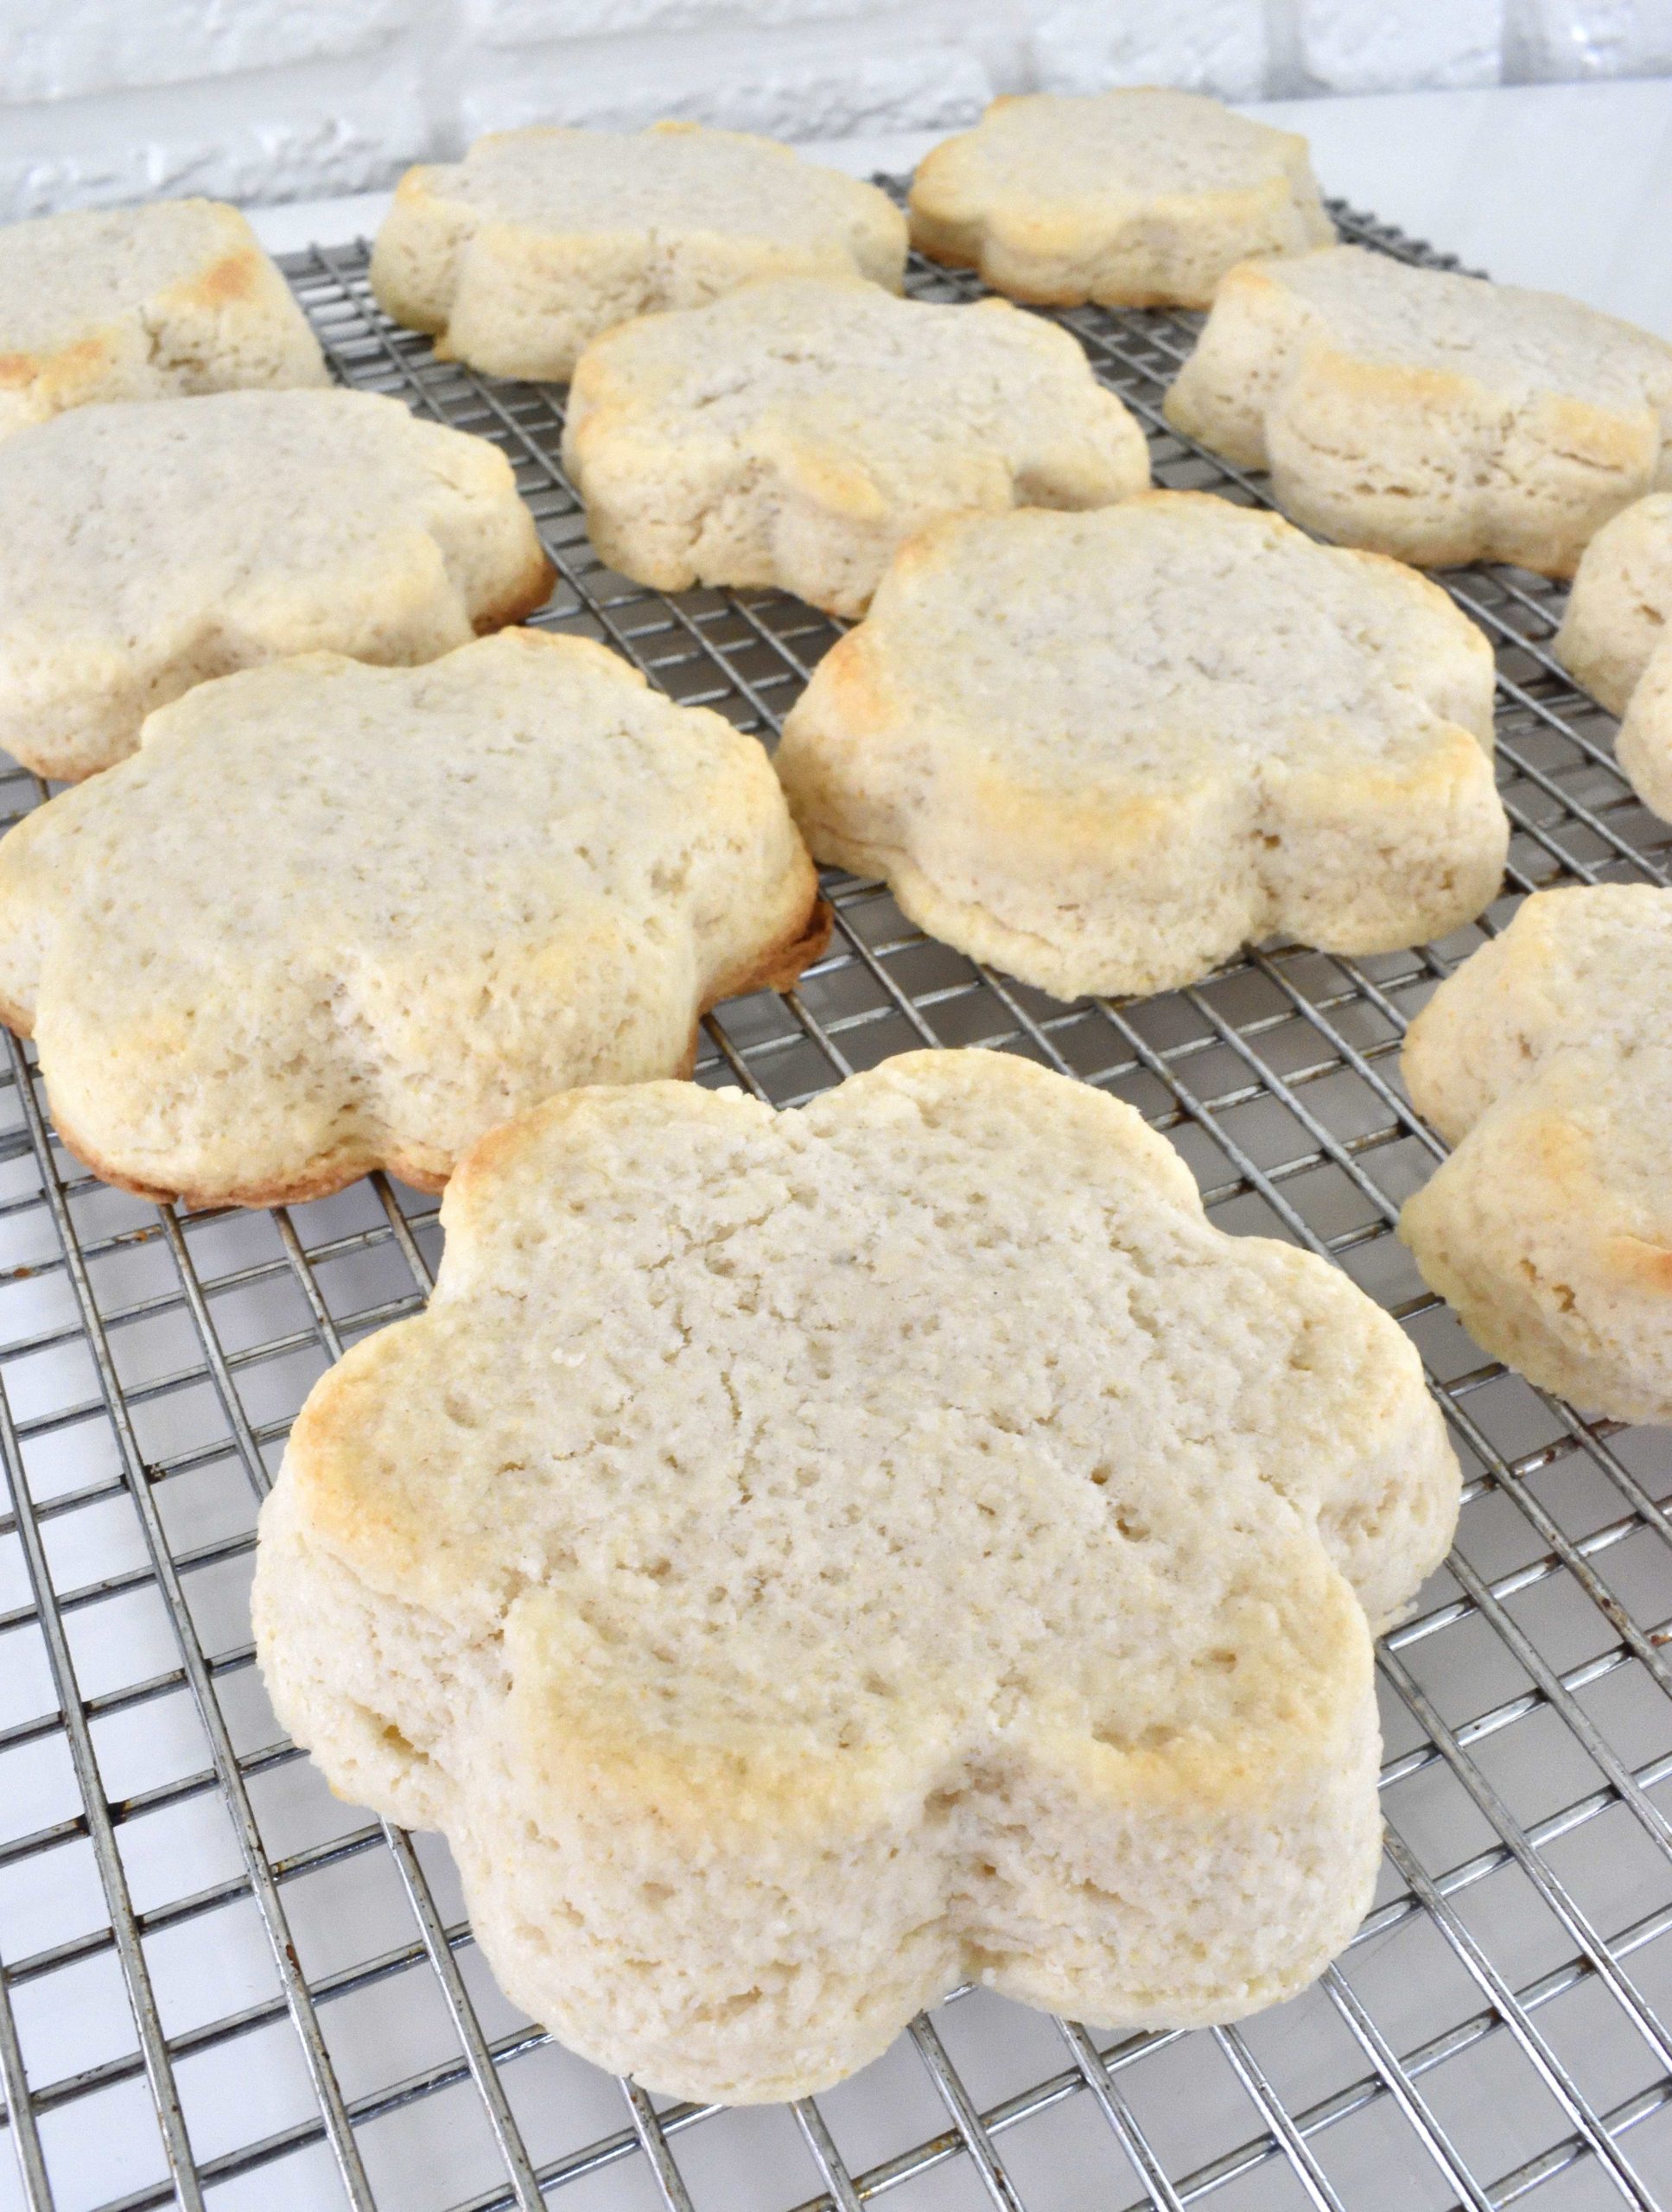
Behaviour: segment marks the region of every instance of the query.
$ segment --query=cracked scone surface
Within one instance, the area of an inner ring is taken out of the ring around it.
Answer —
[[[577,365],[567,412],[563,461],[584,502],[593,545],[616,571],[666,591],[702,585],[778,586],[840,616],[862,613],[898,544],[940,514],[960,509],[1003,511],[1019,504],[1071,510],[1102,505],[1145,488],[1150,474],[1144,435],[1120,401],[1098,383],[1079,344],[1066,332],[996,301],[964,308],[901,300],[862,282],[790,277],[751,286],[704,308],[641,319],[596,340]]]
[[[976,129],[942,143],[919,166],[909,194],[912,244],[941,262],[975,267],[994,289],[1038,304],[1207,307],[1224,271],[1250,255],[1300,253],[1333,240],[1303,137],[1243,118],[1206,96],[1159,88],[1131,88],[1085,96],[1027,95],[992,102]]]
[[[1667,1175],[1665,1130],[1672,1110],[1672,1050],[1666,1016],[1672,1003],[1672,891],[1618,885],[1560,889],[1528,898],[1504,933],[1480,947],[1435,993],[1407,1033],[1402,1068],[1414,1104],[1455,1151],[1403,1207],[1399,1230],[1428,1283],[1451,1302],[1478,1343],[1542,1387],[1621,1421],[1672,1421],[1672,1179]]]
[[[1287,1246],[1214,1230],[1181,1158],[1126,1105],[1011,1057],[971,1051],[900,1056],[792,1113],[684,1085],[573,1095],[498,1131],[465,1160],[443,1202],[448,1250],[429,1311],[358,1346],[311,1394],[262,1520],[254,1605],[259,1655],[277,1711],[340,1794],[450,1838],[483,1948],[511,1998],[593,2060],[671,2094],[749,2101],[819,2089],[874,2057],[913,2013],[963,1979],[1096,2021],[1186,2025],[1238,2016],[1301,1987],[1347,1940],[1370,1899],[1378,1851],[1377,1733],[1366,1624],[1402,1610],[1450,1540],[1459,1473],[1409,1343],[1341,1273]]]
[[[1672,345],[1566,297],[1413,265],[1357,247],[1338,246],[1291,260],[1250,262],[1226,276],[1198,343],[1169,391],[1164,411],[1175,428],[1243,467],[1269,467],[1275,499],[1294,519],[1331,538],[1428,566],[1503,559],[1550,575],[1571,575],[1588,540],[1618,509],[1672,476]]]
[[[138,754],[35,810],[0,842],[0,1013],[34,1038],[60,1135],[100,1176],[147,1194],[258,1205],[321,1194],[381,1164],[420,1186],[439,1189],[464,1149],[499,1121],[568,1086],[671,1077],[688,1065],[698,1012],[721,996],[796,974],[819,940],[816,877],[760,746],[710,711],[677,708],[602,646],[519,629],[469,644],[417,669],[385,669],[321,652],[207,683],[148,719]]]
[[[1672,819],[1672,493],[1656,493],[1639,500],[1608,522],[1586,548],[1552,651],[1577,679],[1622,721],[1616,747],[1617,762],[1646,805],[1664,819]]]
[[[532,610],[548,594],[552,572],[505,457],[489,442],[417,419],[398,400],[340,390],[292,390],[80,408],[0,442],[0,745],[41,776],[76,780],[133,753],[145,715],[204,681],[289,653],[325,649],[383,664],[421,663]]]
[[[243,388],[324,385],[329,380],[318,342],[283,279],[236,207],[198,198],[124,209],[72,211],[0,229],[0,436],[88,402],[160,398]]]
[[[1492,659],[1484,639],[1432,583],[1388,561],[1314,545],[1281,519],[1199,494],[1152,492],[1096,512],[950,518],[903,548],[864,621],[830,651],[788,718],[775,765],[816,856],[887,880],[907,916],[944,942],[1058,995],[1158,990],[1197,980],[1242,945],[1281,930],[1326,950],[1355,953],[1394,949],[1442,934],[1479,912],[1497,892],[1508,838],[1491,766]]]
[[[414,168],[402,180],[375,244],[369,275],[376,298],[395,320],[438,336],[438,350],[495,375],[567,379],[584,346],[604,331],[646,312],[695,307],[756,279],[785,274],[855,275],[900,290],[907,245],[905,218],[879,188],[808,162],[773,139],[667,122],[632,135],[555,127],[522,129],[479,139],[461,163]]]

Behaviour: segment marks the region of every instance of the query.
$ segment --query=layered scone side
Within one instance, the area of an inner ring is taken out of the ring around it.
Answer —
[[[1663,645],[1654,652],[1634,690],[1616,739],[1617,762],[1643,803],[1661,818],[1672,821],[1672,653]]]
[[[1433,585],[1390,562],[1313,546],[1282,520],[1200,495],[1154,492],[1089,514],[949,518],[907,543],[887,575],[867,620],[828,653],[788,718],[775,764],[815,856],[887,880],[909,918],[947,943],[1059,996],[1152,991],[1196,981],[1246,943],[1284,929],[1323,949],[1353,953],[1389,950],[1443,933],[1479,912],[1497,892],[1509,834],[1491,766],[1492,658],[1484,638]]]
[[[1664,1171],[1664,1123],[1672,1103],[1672,1048],[1665,1040],[1665,1008],[1672,1001],[1672,893],[1645,886],[1608,886],[1535,894],[1504,932],[1472,956],[1438,991],[1409,1029],[1402,1065],[1414,1104],[1456,1150],[1404,1207],[1399,1229],[1427,1281],[1452,1303],[1476,1342],[1543,1388],[1621,1420],[1672,1419],[1672,1191]]]
[[[1089,96],[1027,95],[993,101],[976,130],[942,143],[919,166],[909,194],[912,243],[932,259],[979,270],[984,282],[1019,300],[1046,305],[1209,306],[1224,272],[1249,255],[1298,253],[1333,240],[1334,228],[1323,207],[1304,138],[1241,118],[1205,96],[1148,86]]]
[[[1457,1510],[1459,1472],[1408,1343],[1343,1276],[1291,1249],[1212,1230],[1181,1160],[1125,1106],[1003,1055],[899,1057],[797,1114],[672,1085],[559,1100],[496,1133],[467,1159],[444,1200],[448,1250],[429,1313],[359,1345],[311,1395],[262,1519],[254,1608],[260,1661],[280,1716],[343,1794],[449,1835],[486,1956],[510,1996],[587,2056],[671,2094],[748,2101],[821,2089],[876,2056],[915,2012],[964,1978],[1078,2017],[1158,2026],[1230,2018],[1297,1991],[1349,1937],[1370,1896],[1378,1851],[1377,1739],[1364,1603],[1395,1611],[1443,1554]]]
[[[1561,663],[1611,713],[1623,714],[1672,620],[1672,493],[1656,493],[1638,500],[1610,520],[1589,543],[1578,568],[1552,650]]]
[[[395,320],[438,336],[437,350],[494,375],[566,380],[584,346],[604,331],[646,312],[695,307],[761,277],[789,274],[856,275],[898,291],[904,278],[906,219],[880,189],[804,160],[776,140],[667,122],[632,136],[544,126],[480,138],[460,163],[413,168],[403,179],[374,245],[370,276],[377,301]]]
[[[75,410],[0,442],[0,746],[40,776],[77,780],[134,752],[144,716],[202,682],[287,654],[327,650],[389,665],[423,662],[529,613],[547,597],[553,573],[506,459],[490,442],[418,419],[394,398],[336,390],[237,393]]]
[[[1564,297],[1408,265],[1360,248],[1340,246],[1289,260],[1250,262],[1225,276],[1198,344],[1170,389],[1164,410],[1173,427],[1243,467],[1269,467],[1276,499],[1295,520],[1330,538],[1429,567],[1499,559],[1554,575],[1571,575],[1589,539],[1618,512],[1662,479],[1672,433],[1672,345]]]
[[[0,844],[0,1015],[35,1039],[55,1122],[63,1140],[102,1177],[146,1195],[255,1205],[320,1195],[381,1164],[419,1187],[440,1188],[467,1146],[505,1117],[569,1085],[662,1078],[690,1069],[699,1014],[721,996],[791,977],[817,952],[827,926],[809,862],[760,746],[709,711],[675,707],[616,656],[587,642],[510,629],[410,671],[308,654],[205,683],[148,720],[138,754],[29,814]]]
[[[1146,487],[1150,474],[1144,435],[1117,397],[1098,382],[1071,334],[997,301],[967,308],[902,301],[858,280],[787,278],[752,285],[705,308],[639,319],[597,339],[577,364],[567,412],[563,461],[585,504],[591,542],[613,569],[665,591],[704,585],[779,587],[840,616],[861,614],[898,544],[942,512],[962,509],[1002,511],[1018,504],[1073,509],[1104,505]]]
[[[1613,518],[1591,542],[1579,568],[1552,651],[1566,667],[1601,703],[1623,718],[1616,747],[1618,763],[1644,804],[1664,819],[1672,817],[1672,493],[1660,493],[1643,498]]]
[[[197,394],[240,388],[316,385],[330,382],[320,346],[300,306],[239,211],[220,202],[186,198],[128,209],[73,211],[0,229],[0,437],[86,403]]]

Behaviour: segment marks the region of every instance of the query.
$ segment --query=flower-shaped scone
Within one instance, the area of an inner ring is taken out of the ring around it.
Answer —
[[[429,1313],[361,1343],[314,1389],[262,1518],[254,1603],[258,1654],[278,1713],[341,1794],[449,1836],[480,1938],[509,1996],[588,2056],[676,2094],[752,2101],[817,2090],[878,2054],[914,2012],[964,1979],[1099,2022],[1184,2024],[1231,2018],[1294,1993],[1347,1941],[1369,1899],[1378,1853],[1377,1731],[1367,1627],[1402,1611],[1450,1541],[1459,1475],[1408,1341],[1343,1274],[1287,1246],[1211,1228],[1185,1163],[1129,1107],[1014,1058],[974,1051],[899,1057],[792,1114],[683,1085],[572,1094],[496,1132],[466,1158],[443,1202],[448,1249]]]
[[[145,1194],[259,1205],[320,1195],[381,1164],[419,1186],[439,1189],[464,1149],[496,1123],[569,1085],[667,1077],[690,1067],[699,1012],[721,996],[794,976],[829,928],[812,869],[760,746],[710,711],[677,708],[601,645],[511,629],[414,669],[383,669],[321,652],[204,683],[147,720],[138,754],[40,807],[0,842],[0,1018],[35,1039],[60,1135],[101,1177]]]
[[[1662,817],[1672,820],[1672,493],[1658,493],[1639,500],[1611,520],[1589,543],[1577,571],[1553,650],[1567,668],[1609,709],[1623,717],[1615,749],[1618,763],[1645,804]]]
[[[594,341],[576,366],[567,414],[563,461],[584,501],[593,545],[618,572],[668,591],[699,583],[781,587],[838,615],[861,614],[898,544],[938,516],[961,508],[1001,512],[1019,504],[1074,510],[1106,505],[1147,486],[1148,453],[1137,423],[1096,378],[1081,346],[1065,330],[996,301],[970,308],[905,301],[859,280],[787,278],[750,286],[703,308],[643,318]]]
[[[1616,512],[1665,478],[1672,456],[1672,345],[1566,297],[1409,264],[1362,248],[1340,246],[1289,260],[1251,261],[1225,276],[1199,341],[1168,392],[1164,411],[1174,428],[1244,467],[1269,467],[1276,499],[1294,519],[1331,538],[1429,566],[1500,559],[1552,575],[1571,575],[1588,540]]]
[[[287,654],[325,649],[386,664],[423,662],[529,613],[546,597],[554,574],[505,457],[488,441],[418,419],[397,399],[340,390],[249,392],[79,409],[0,442],[0,746],[41,776],[75,780],[133,753],[145,715],[205,680]]]
[[[1249,255],[1300,253],[1333,240],[1303,137],[1246,118],[1200,94],[1143,86],[1082,97],[1037,95],[1002,98],[989,105],[977,129],[938,145],[918,168],[909,194],[912,244],[941,263],[976,267],[986,283],[1021,300],[1046,303],[1208,307],[1224,271]]]
[[[369,274],[377,301],[396,321],[438,335],[438,350],[498,376],[566,379],[583,347],[603,331],[648,311],[696,306],[758,278],[786,274],[857,276],[900,289],[907,244],[905,217],[878,188],[801,159],[790,147],[770,139],[671,121],[633,135],[543,126],[484,137],[459,163],[415,168],[404,175],[376,242]]]
[[[1405,946],[1447,931],[1478,912],[1498,891],[1508,834],[1491,768],[1492,657],[1484,639],[1436,587],[1389,561],[1314,545],[1283,520],[1204,495],[1155,492],[1087,514],[951,518],[907,543],[880,588],[868,619],[830,650],[789,716],[776,764],[815,855],[887,880],[909,918],[947,943],[1059,996],[1157,990],[1198,980],[1243,944],[1280,930],[1332,952],[1363,953]]]
[[[1604,886],[1539,893],[1438,989],[1408,1031],[1402,1065],[1413,1103],[1455,1152],[1404,1207],[1399,1228],[1427,1281],[1450,1301],[1477,1342],[1538,1384],[1586,1408],[1625,1421],[1672,1421],[1672,1173],[1668,1173],[1666,1129],[1672,1109],[1672,892],[1646,886]]]
[[[300,306],[237,207],[198,198],[124,209],[73,211],[0,228],[0,436],[90,402],[159,398],[244,388],[326,385],[329,378],[320,346]]]

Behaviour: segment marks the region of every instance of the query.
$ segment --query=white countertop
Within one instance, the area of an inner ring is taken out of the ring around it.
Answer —
[[[1243,111],[1306,134],[1324,188],[1502,280],[1556,289],[1672,336],[1672,81],[1662,79],[1420,92],[1252,105]],[[250,210],[257,234],[276,252],[374,232],[389,200],[384,194]],[[811,143],[803,151],[855,174],[908,171],[937,139],[933,133]]]

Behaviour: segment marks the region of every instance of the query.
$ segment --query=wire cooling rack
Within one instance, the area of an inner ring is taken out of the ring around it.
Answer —
[[[574,2059],[505,2004],[473,1946],[447,1852],[338,1803],[274,1723],[252,1665],[247,1606],[254,1512],[305,1390],[345,1344],[421,1306],[439,1249],[434,1205],[376,1178],[327,1201],[268,1215],[157,1210],[94,1182],[56,1145],[27,1051],[0,1071],[0,1444],[12,1505],[0,1522],[0,2069],[11,2156],[0,2152],[0,2206],[303,2212],[345,2202],[388,2212],[846,2212],[878,2200],[906,2212],[1435,2208],[1672,2203],[1672,1541],[1667,1436],[1589,1421],[1480,1357],[1389,1233],[1400,1204],[1440,1154],[1398,1086],[1400,1034],[1435,982],[1541,883],[1666,878],[1670,832],[1640,809],[1612,764],[1612,724],[1549,657],[1561,592],[1516,571],[1472,569],[1447,581],[1498,648],[1500,782],[1516,829],[1505,897],[1485,919],[1441,945],[1358,963],[1270,946],[1193,989],[1135,1002],[1055,1003],[923,938],[876,884],[836,878],[833,950],[794,992],[729,1002],[710,1019],[697,1074],[791,1105],[903,1047],[976,1045],[1021,1052],[1130,1099],[1186,1153],[1221,1227],[1292,1238],[1344,1268],[1411,1331],[1451,1420],[1468,1480],[1457,1553],[1381,1652],[1387,1856],[1376,1906],[1341,1962],[1300,2000],[1222,2033],[1113,2035],[964,1992],[917,2024],[884,2060],[815,2103],[734,2112],[655,2101]],[[557,462],[558,395],[475,378],[377,314],[356,246],[292,257],[286,270],[342,378],[495,440],[510,456],[562,575],[542,626],[607,639],[677,700],[709,704],[769,740],[835,628],[776,594],[653,594],[600,569]],[[1062,317],[1149,430],[1157,480],[1258,501],[1264,489],[1169,433],[1158,404],[1194,332],[1190,317],[1085,309]],[[1341,210],[1348,235],[1412,259],[1437,257]],[[918,296],[967,298],[973,281],[914,263]],[[15,769],[0,791],[10,819],[44,794]]]

